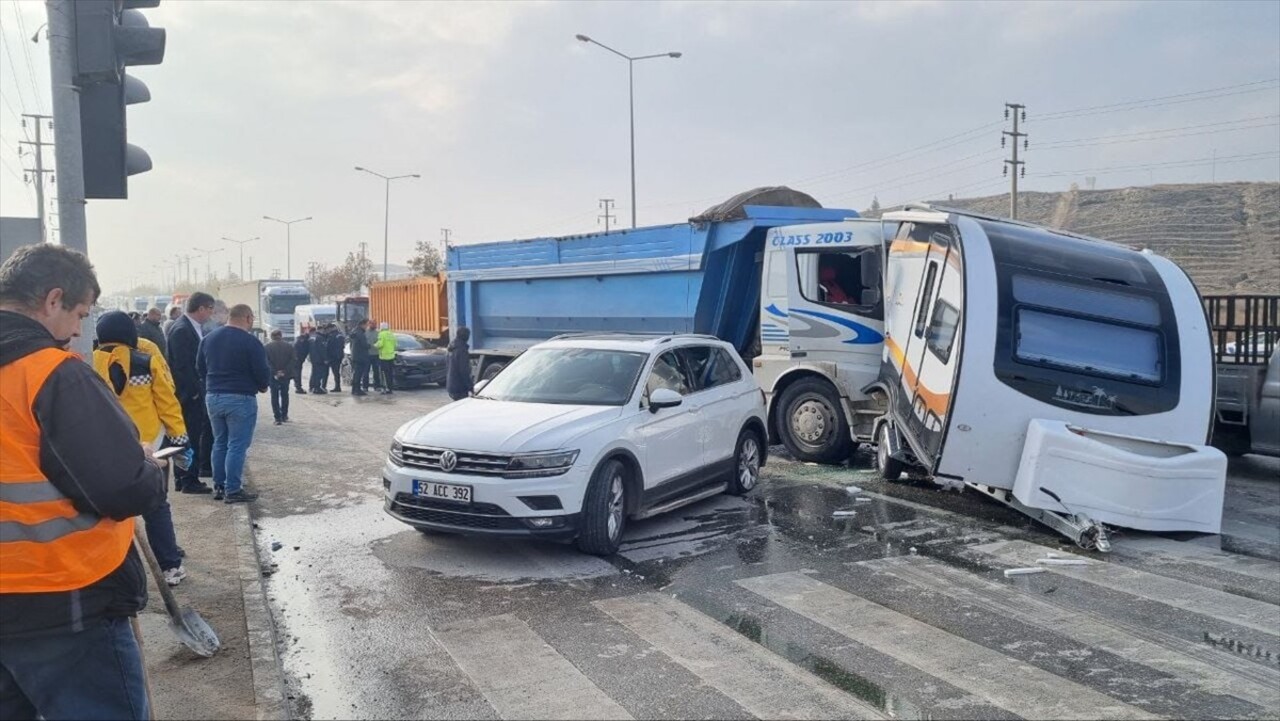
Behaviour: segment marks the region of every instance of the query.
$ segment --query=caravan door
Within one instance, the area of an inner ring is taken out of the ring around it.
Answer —
[[[891,365],[896,391],[893,395],[893,413],[898,427],[921,463],[933,472],[942,447],[958,369],[962,342],[964,276],[961,250],[954,229],[947,223],[912,222],[903,224],[889,250],[886,283],[890,298],[884,354]]]

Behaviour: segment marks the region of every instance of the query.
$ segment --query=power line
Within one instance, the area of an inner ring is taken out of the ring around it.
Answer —
[[[1199,165],[1208,165],[1214,162],[1228,164],[1280,156],[1280,151],[1266,152],[1225,156],[1216,158],[1210,157],[1146,164],[1054,171],[1033,174],[1034,177],[1055,177],[1085,173],[1120,172],[1159,168],[1186,167],[1193,167]]]
[[[982,157],[989,157],[997,153],[999,149],[993,149],[932,166],[928,168],[868,184],[831,193],[831,197],[838,198],[848,197],[866,191],[873,190],[877,191],[892,190],[914,184],[919,180],[889,185],[898,181],[927,176],[934,177],[948,175],[987,165],[987,160],[940,172],[939,170],[948,166]]]
[[[1129,106],[1155,107],[1161,105],[1189,102],[1233,95],[1264,91],[1270,88],[1256,86],[1271,85],[1280,82],[1280,77],[1270,79],[1168,95],[1096,106],[1089,106],[1046,113],[1036,118],[1037,121],[1048,121],[1080,116],[1124,111],[1139,108]],[[1208,97],[1195,97],[1224,91],[1239,91]],[[1251,88],[1247,90],[1238,90],[1242,88]]]
[[[1158,134],[1173,133],[1179,131],[1218,127],[1278,119],[1280,115],[1267,115],[1222,122],[1110,135],[1052,141],[1037,144],[1038,149],[1054,149],[1060,147],[1083,147],[1094,145],[1115,144],[1111,142],[1091,142],[1096,141],[1137,142],[1182,137],[1254,128],[1276,126],[1275,122],[1238,128],[1231,128],[1195,133],[1184,133],[1156,138],[1139,137]],[[1137,138],[1134,140],[1121,140],[1125,138]]]
[[[37,109],[40,114],[44,114],[43,105],[43,99],[39,90],[35,75],[34,65],[28,44],[29,37],[27,34],[25,23],[19,6],[17,0],[12,0],[14,12],[18,20],[20,36],[20,40],[27,65],[28,73],[31,82],[31,86],[37,103]]]
[[[16,66],[11,51],[11,43],[8,38],[7,30],[0,24],[0,44],[3,44],[9,63],[10,73],[14,80],[19,97],[19,104],[24,111],[29,107],[22,89],[22,84],[17,75]]]
[[[792,186],[821,180],[856,170],[867,170],[877,168],[891,161],[900,159],[904,156],[923,150],[933,148],[927,153],[921,153],[925,155],[980,139],[979,133],[998,127],[1001,123],[998,121],[989,123],[912,148],[873,160],[860,163],[840,169],[823,173],[818,175],[789,181]],[[965,139],[940,147],[934,147],[958,138]]]

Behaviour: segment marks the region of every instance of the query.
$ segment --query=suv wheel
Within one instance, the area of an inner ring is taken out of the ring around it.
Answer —
[[[830,464],[842,462],[852,454],[854,447],[849,428],[839,396],[830,384],[815,378],[807,378],[797,382],[787,388],[780,399],[778,425],[783,442],[791,454],[800,461]]]
[[[582,525],[576,543],[580,551],[593,555],[606,556],[615,554],[620,545],[626,522],[626,468],[619,460],[609,460],[600,465],[595,472],[587,489],[581,513]]]
[[[729,493],[733,495],[743,495],[749,492],[758,484],[761,468],[761,447],[759,438],[756,432],[750,429],[744,429],[739,436],[736,447],[734,473],[729,488]]]

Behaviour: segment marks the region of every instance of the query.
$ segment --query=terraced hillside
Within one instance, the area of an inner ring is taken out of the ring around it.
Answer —
[[[1280,293],[1280,183],[1221,183],[1213,184],[1160,185],[1106,190],[1080,190],[1074,187],[1065,193],[1020,193],[1019,214],[1022,219],[1150,249],[1179,263],[1197,284],[1202,293]],[[997,196],[936,202],[943,204],[1002,216],[1008,216],[1008,194]]]

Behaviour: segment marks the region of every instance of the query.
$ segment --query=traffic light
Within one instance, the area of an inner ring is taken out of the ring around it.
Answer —
[[[166,35],[163,29],[150,27],[145,17],[138,9],[158,6],[160,0],[79,0],[74,3],[75,19],[74,43],[75,57],[74,83],[80,88],[80,125],[86,199],[127,199],[127,176],[151,170],[151,159],[143,149],[127,142],[126,106],[151,100],[146,85],[125,73],[127,66],[160,64],[164,56]]]

